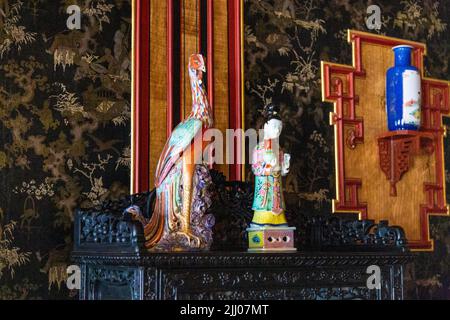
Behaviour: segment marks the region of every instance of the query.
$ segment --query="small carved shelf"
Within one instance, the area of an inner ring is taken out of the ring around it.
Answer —
[[[379,155],[381,169],[385,174],[391,185],[390,195],[395,197],[397,194],[396,184],[400,181],[404,173],[408,171],[412,162],[413,157],[421,152],[432,154],[434,150],[434,135],[428,132],[405,130],[400,131],[393,131],[382,134],[378,137]]]

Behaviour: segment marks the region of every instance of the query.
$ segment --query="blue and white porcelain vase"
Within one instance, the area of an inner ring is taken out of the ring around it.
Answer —
[[[400,45],[393,48],[395,59],[395,66],[390,68],[387,72],[386,79],[386,109],[388,121],[388,127],[390,131],[401,130],[417,130],[420,128],[421,116],[421,77],[418,69],[411,65],[411,52],[413,47],[406,45]]]

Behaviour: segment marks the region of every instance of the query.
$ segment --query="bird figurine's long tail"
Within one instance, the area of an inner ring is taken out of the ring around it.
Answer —
[[[180,251],[203,250],[209,249],[212,242],[212,228],[214,224],[214,217],[206,212],[211,203],[209,188],[211,181],[209,171],[203,163],[195,163],[203,154],[203,150],[195,150],[194,141],[207,129],[212,127],[213,123],[212,114],[203,85],[202,77],[205,70],[204,58],[199,54],[195,54],[190,57],[189,64],[189,72],[192,95],[192,111],[189,116],[174,129],[164,147],[157,166],[155,178],[156,198],[153,213],[149,221],[145,224],[144,229],[146,241],[146,247],[151,250],[162,251]]]

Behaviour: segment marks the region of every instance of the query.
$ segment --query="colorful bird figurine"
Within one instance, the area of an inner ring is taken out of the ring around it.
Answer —
[[[211,179],[206,166],[201,163],[204,146],[203,141],[200,148],[194,146],[194,141],[203,135],[203,131],[213,126],[212,114],[203,85],[202,77],[205,70],[205,63],[201,54],[193,54],[189,60],[189,72],[192,95],[192,113],[174,129],[166,143],[161,154],[156,170],[155,180],[156,194],[155,204],[152,216],[144,228],[147,248],[151,250],[168,251],[184,251],[208,249],[212,240],[212,227],[215,219],[210,215],[205,214],[207,203],[195,203],[208,201],[207,191],[204,184]]]

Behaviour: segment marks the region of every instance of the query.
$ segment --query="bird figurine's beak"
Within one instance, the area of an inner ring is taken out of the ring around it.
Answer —
[[[205,66],[201,66],[203,67],[200,69],[202,72],[206,72],[206,70]]]

